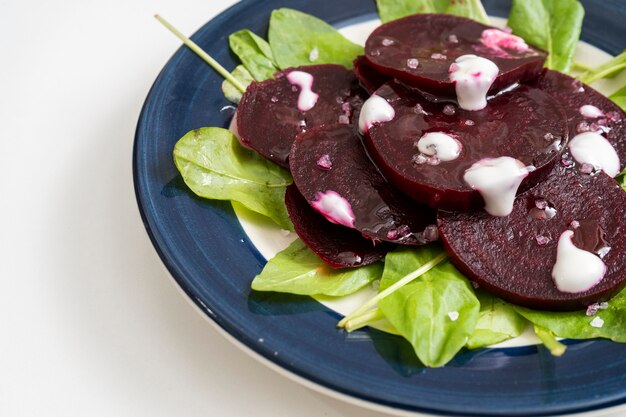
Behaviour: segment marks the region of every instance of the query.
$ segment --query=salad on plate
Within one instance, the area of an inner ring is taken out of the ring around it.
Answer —
[[[272,220],[278,229],[299,237],[273,257],[251,282],[252,289],[338,299],[358,293],[372,295],[338,323],[339,331],[351,331],[369,325],[404,337],[411,344],[419,361],[427,367],[443,367],[462,349],[479,349],[519,337],[529,327],[554,355],[562,355],[567,348],[558,339],[604,338],[626,343],[623,315],[626,309],[626,220],[623,170],[626,165],[626,85],[607,98],[588,85],[626,69],[626,52],[593,69],[573,61],[585,11],[577,0],[514,1],[505,29],[493,26],[479,1],[377,0],[381,24],[361,46],[318,18],[289,8],[273,11],[266,39],[245,29],[229,36],[229,45],[242,62],[230,74],[204,53],[204,58],[224,76],[223,93],[238,108],[230,130],[201,126],[182,137],[173,149],[174,161],[189,189],[200,197],[229,201]],[[198,47],[186,39],[189,46],[203,56]]]

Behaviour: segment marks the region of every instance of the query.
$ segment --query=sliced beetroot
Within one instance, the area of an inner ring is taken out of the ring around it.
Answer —
[[[485,203],[479,192],[471,188],[464,180],[464,174],[473,164],[484,158],[497,158],[505,156],[519,160],[523,165],[536,167],[522,182],[520,192],[536,184],[545,178],[560,158],[561,150],[567,142],[567,129],[564,112],[557,101],[537,87],[524,85],[492,99],[488,107],[480,111],[465,111],[451,104],[431,102],[395,83],[389,83],[379,89],[375,94],[389,101],[395,112],[393,120],[375,125],[367,132],[366,145],[381,171],[392,184],[416,200],[429,205],[433,208],[464,211],[484,207]],[[445,161],[427,157],[417,147],[418,142],[425,134],[434,132],[441,132],[450,136],[460,143],[461,151],[456,159]]]
[[[450,67],[458,57],[465,55],[476,55],[493,61],[499,67],[499,73],[490,90],[495,92],[520,81],[533,79],[539,75],[547,55],[544,51],[526,45],[521,39],[498,29],[458,16],[438,14],[417,14],[390,22],[379,27],[368,38],[365,48],[367,60],[377,71],[386,74],[424,91],[442,97],[456,97],[455,88],[449,77]]]
[[[592,175],[582,175],[575,169],[558,167],[546,181],[517,197],[512,214],[506,217],[493,217],[484,212],[464,213],[439,212],[438,221],[440,235],[453,263],[470,279],[491,292],[514,304],[537,309],[561,311],[581,309],[592,303],[606,301],[623,288],[626,283],[626,211],[626,194],[613,179],[602,172]],[[555,264],[559,237],[568,230],[574,230],[573,242],[576,247],[600,255],[607,268],[607,272],[598,284],[583,292],[573,293],[558,291],[552,276],[552,270]]]
[[[538,79],[537,85],[555,98],[563,107],[567,117],[570,139],[581,133],[592,131],[598,131],[606,138],[616,151],[619,157],[622,169],[626,168],[626,113],[616,104],[594,89],[569,76],[553,70],[547,70],[545,74]]]
[[[424,244],[437,239],[434,210],[411,199],[397,190],[384,179],[367,155],[355,127],[342,125],[329,125],[308,130],[299,135],[293,145],[290,157],[290,168],[296,185],[305,198],[310,204],[331,221],[355,229],[371,240],[410,245]]]
[[[371,93],[372,93],[386,83],[392,80],[392,77],[381,73],[372,67],[365,56],[358,56],[353,63],[355,74],[364,89]]]
[[[312,208],[298,190],[294,184],[287,188],[285,200],[286,206],[296,232],[303,242],[325,262],[334,268],[358,267],[371,264],[382,259],[388,251],[394,247],[390,244],[375,244],[370,240],[363,238],[358,232],[329,222]]]
[[[292,142],[297,134],[313,127],[336,123],[350,124],[357,116],[366,94],[361,87],[353,72],[339,65],[325,64],[286,69],[275,74],[275,79],[252,83],[247,89],[240,103],[237,113],[237,126],[242,144],[255,150],[265,157],[283,166],[288,168],[288,157]],[[312,92],[318,95],[318,99],[310,102],[315,104],[309,110],[298,104],[303,88],[296,82],[289,80],[289,74],[295,71],[304,72],[312,76]]]

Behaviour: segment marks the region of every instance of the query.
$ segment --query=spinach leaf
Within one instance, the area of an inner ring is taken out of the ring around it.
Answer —
[[[515,306],[516,311],[537,326],[548,330],[558,337],[577,339],[606,338],[618,342],[626,342],[626,290],[622,290],[619,294],[608,302],[608,308],[599,310],[593,317],[587,316],[585,311],[563,312],[543,312]]]
[[[357,268],[333,269],[326,264],[302,242],[299,238],[287,248],[279,253],[267,263],[261,273],[255,277],[252,283],[252,289],[259,291],[267,291],[284,292],[302,295],[313,295],[344,296],[352,293],[369,284],[374,280],[379,278],[382,272],[381,262]]]
[[[377,0],[377,8],[382,22],[384,23],[410,15],[420,13],[446,13],[466,17],[484,23],[489,24],[489,20],[482,4],[479,0],[381,0]]]
[[[279,70],[274,62],[274,59],[270,45],[266,41],[249,30],[242,30],[229,35],[229,43],[232,50],[240,59],[243,64],[257,82],[272,78],[274,73]]]
[[[376,0],[379,15],[382,22],[384,23],[417,13],[431,13],[444,12],[447,6],[442,8],[442,10],[437,10],[433,0]]]
[[[619,90],[608,97],[625,111],[626,111],[626,85]]]
[[[590,84],[600,79],[613,77],[626,68],[626,49],[623,52],[605,63],[584,73],[580,76],[580,80],[586,84]]]
[[[581,33],[584,10],[581,4],[576,0],[514,0],[508,21],[508,26],[512,28],[513,33],[525,39],[529,43],[550,52],[546,62],[546,67],[567,73],[570,69],[575,49]]]
[[[198,196],[210,199],[237,201],[247,208],[270,218],[282,227],[293,230],[284,202],[286,186],[292,182],[288,172],[253,152],[242,147],[235,136],[230,131],[220,128],[208,127],[190,131],[178,141],[174,149],[174,161],[186,184]]]
[[[348,40],[334,28],[325,22],[313,16],[292,9],[282,8],[272,12],[269,30],[269,41],[276,62],[281,69],[298,66],[316,64],[331,63],[343,65],[347,68],[352,68],[352,62],[359,55],[364,53],[363,47]]]
[[[234,86],[227,80],[224,80],[222,84],[222,91],[226,99],[236,104],[240,102],[243,94]],[[234,77],[243,85],[247,87],[254,79],[248,70],[242,65],[238,65],[231,74]]]
[[[447,261],[444,261],[413,281],[380,300],[379,307],[389,321],[412,345],[418,357],[423,364],[430,367],[445,366],[466,343],[473,332],[477,321],[480,307],[471,285],[455,267]],[[418,268],[435,255],[443,251],[439,245],[429,245],[418,249],[401,249],[388,254],[385,259],[385,267],[380,287],[385,288],[412,271]]]
[[[516,313],[514,308],[511,305],[488,293],[483,291],[477,291],[476,294],[480,303],[480,309],[478,321],[475,329],[467,343],[468,349],[474,349],[491,345],[505,341],[518,336],[523,332],[527,322],[523,317]]]
[[[458,0],[454,1],[450,0],[450,6],[447,8],[446,13],[461,16],[466,17],[485,24],[490,24],[490,22],[486,12],[480,0]]]

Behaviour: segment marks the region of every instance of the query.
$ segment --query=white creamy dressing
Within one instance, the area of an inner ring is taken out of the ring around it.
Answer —
[[[429,132],[422,136],[417,143],[418,149],[421,153],[430,156],[435,156],[441,161],[451,161],[457,158],[460,154],[462,146],[458,140],[447,134],[440,132]]]
[[[579,111],[582,116],[586,118],[599,118],[604,116],[604,112],[595,106],[591,105],[584,105],[580,107]]]
[[[372,95],[363,104],[359,118],[359,129],[360,133],[364,134],[375,124],[393,120],[395,116],[395,111],[391,105],[383,98],[376,95]]]
[[[596,255],[592,253],[578,248],[573,244],[572,239],[574,232],[569,229],[561,234],[558,242],[557,251],[557,259],[552,271],[552,276],[557,287],[562,292],[573,293],[577,293],[586,291],[599,283],[605,275],[607,268],[603,261]]]
[[[451,64],[449,71],[449,78],[455,85],[455,89],[459,106],[463,109],[472,111],[481,110],[487,106],[487,93],[498,75],[499,69],[495,63],[485,58],[470,54],[458,57],[455,62]]]
[[[314,78],[311,74],[301,71],[291,71],[286,77],[291,84],[299,87],[300,91],[297,104],[298,110],[303,111],[311,110],[317,102],[319,95],[313,92],[312,89]]]
[[[324,192],[318,192],[316,195],[315,200],[311,202],[311,205],[321,214],[332,223],[339,224],[347,227],[354,228],[355,215],[352,210],[350,203],[338,193],[331,190]]]
[[[620,162],[618,154],[607,139],[597,132],[585,132],[577,135],[572,139],[568,145],[571,153],[575,160],[581,164],[589,164],[602,170],[611,177],[617,176],[620,172]]]
[[[536,167],[530,166],[526,167],[522,162],[511,157],[503,156],[504,157],[482,159],[475,163],[465,172],[464,177],[465,182],[473,189],[477,190],[481,195],[485,202],[485,210],[490,214],[494,216],[508,216],[512,211],[514,202],[517,191],[522,181]]]

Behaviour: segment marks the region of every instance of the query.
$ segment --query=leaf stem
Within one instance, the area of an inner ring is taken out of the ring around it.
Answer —
[[[549,330],[539,326],[535,325],[534,330],[536,334],[545,346],[550,352],[554,356],[558,357],[562,356],[565,352],[567,348],[566,346],[558,341],[553,333]]]
[[[621,70],[626,69],[626,62],[610,68],[607,68],[599,72],[594,74],[592,69],[590,74],[588,73],[582,75],[581,80],[586,84],[590,84],[596,81],[606,77],[610,74]]]
[[[170,31],[176,36],[188,47],[211,66],[215,70],[242,93],[245,93],[246,87],[242,84],[234,77],[220,64],[203,50],[194,42],[178,30],[158,14],[157,13],[154,17]]]
[[[351,332],[359,329],[368,325],[369,324],[384,318],[384,316],[382,312],[379,308],[375,308],[349,320],[346,322],[344,327],[346,331]]]
[[[443,252],[416,270],[408,274],[387,288],[376,295],[343,319],[336,325],[339,327],[344,327],[348,321],[353,320],[369,310],[376,305],[379,301],[403,286],[409,283],[428,271],[446,259],[447,259],[447,255]]]

